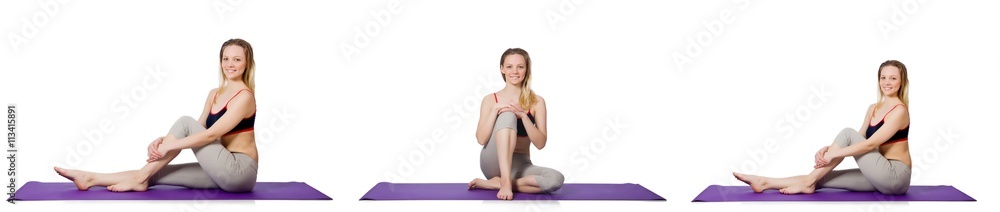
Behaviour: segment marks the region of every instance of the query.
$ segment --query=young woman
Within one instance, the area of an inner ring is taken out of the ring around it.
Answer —
[[[849,128],[842,130],[831,145],[823,147],[815,153],[815,168],[810,174],[783,178],[773,178],[734,173],[736,178],[750,185],[753,190],[758,193],[768,189],[776,189],[785,194],[813,193],[818,188],[837,188],[855,191],[876,191],[886,194],[898,195],[905,194],[910,186],[911,168],[911,160],[908,147],[909,115],[907,107],[908,103],[908,87],[907,70],[903,63],[895,60],[889,60],[880,65],[878,71],[878,101],[869,106],[860,132]],[[853,157],[860,168],[832,171],[846,157]]]
[[[512,200],[514,191],[529,193],[538,193],[555,191],[562,187],[564,180],[562,173],[550,168],[533,165],[530,159],[530,145],[540,150],[545,146],[547,141],[545,100],[530,89],[531,69],[531,61],[527,52],[519,48],[510,48],[501,55],[500,66],[501,75],[506,83],[502,90],[485,96],[482,101],[481,111],[476,134],[478,143],[483,146],[480,160],[482,173],[489,180],[477,178],[469,183],[469,189],[485,189],[498,190],[497,198],[502,200]]]
[[[220,86],[209,92],[203,106],[203,112],[198,120],[188,116],[179,118],[164,137],[157,138],[147,147],[148,155],[147,164],[140,169],[113,173],[98,173],[54,167],[57,173],[73,181],[80,190],[86,190],[93,186],[106,186],[109,190],[118,192],[131,191],[145,191],[149,185],[173,185],[194,188],[217,188],[230,192],[250,192],[254,187],[256,182],[258,158],[253,128],[256,110],[254,94],[254,74],[255,66],[252,49],[249,43],[241,39],[232,39],[223,43],[220,52]],[[191,149],[199,162],[173,165],[167,165],[184,149]]]

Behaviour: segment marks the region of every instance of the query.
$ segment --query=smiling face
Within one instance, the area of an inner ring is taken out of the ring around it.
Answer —
[[[501,72],[504,79],[508,84],[518,85],[526,78],[527,74],[527,63],[523,55],[517,54],[511,54],[504,57],[501,66]]]
[[[897,96],[899,90],[902,84],[902,78],[900,69],[895,66],[889,65],[881,68],[879,72],[879,84],[880,90],[883,96]]]
[[[226,79],[233,80],[240,80],[246,69],[247,65],[247,60],[244,48],[238,45],[227,45],[223,50],[222,55],[220,59],[220,64],[222,73]]]

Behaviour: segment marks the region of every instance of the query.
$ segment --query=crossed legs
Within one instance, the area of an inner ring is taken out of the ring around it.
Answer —
[[[487,179],[476,178],[468,184],[470,189],[482,189],[499,190],[497,196],[499,200],[513,200],[513,191],[528,193],[538,193],[555,191],[562,187],[564,176],[554,169],[532,165],[528,155],[518,154],[513,153],[516,143],[516,116],[510,112],[504,112],[499,115],[495,124],[492,138],[484,147],[481,152],[481,168]]]

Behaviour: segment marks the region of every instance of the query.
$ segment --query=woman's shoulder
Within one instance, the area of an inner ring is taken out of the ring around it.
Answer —
[[[207,103],[211,103],[216,97],[218,89],[219,88],[212,88],[208,93],[206,99]]]
[[[482,100],[483,103],[491,103],[495,102],[497,97],[496,98],[495,93],[489,93],[485,95],[484,96]]]
[[[544,102],[544,98],[540,95],[536,94],[533,96],[535,96],[535,100],[539,102],[539,103],[543,103]]]

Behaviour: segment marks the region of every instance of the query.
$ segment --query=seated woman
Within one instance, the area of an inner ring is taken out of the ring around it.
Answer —
[[[881,193],[895,195],[905,194],[910,186],[911,170],[911,162],[907,140],[909,128],[908,101],[908,83],[906,67],[900,61],[890,60],[880,64],[878,71],[878,101],[868,108],[860,132],[849,128],[842,130],[830,146],[825,146],[815,153],[815,168],[810,174],[783,178],[775,178],[733,173],[736,178],[750,185],[753,190],[758,193],[768,189],[780,189],[779,193],[788,194],[811,193],[820,188],[837,188],[855,191],[877,191]],[[853,156],[859,168],[843,170],[833,170],[844,158]]]
[[[501,75],[506,83],[502,90],[484,97],[476,134],[478,143],[483,146],[480,159],[481,169],[487,180],[478,178],[469,183],[469,189],[484,189],[499,190],[497,197],[502,200],[512,200],[514,191],[526,193],[538,193],[555,191],[562,187],[564,180],[563,174],[550,168],[533,165],[530,159],[530,144],[541,150],[547,143],[545,100],[531,90],[529,84],[531,77],[531,60],[526,51],[519,48],[510,48],[501,55],[500,66]]]
[[[203,112],[198,120],[185,116],[178,119],[165,136],[156,139],[147,147],[148,155],[147,164],[140,169],[113,173],[98,173],[54,167],[57,173],[74,182],[79,190],[87,190],[93,186],[107,186],[108,190],[117,192],[132,191],[146,191],[147,187],[160,184],[182,186],[192,188],[218,188],[228,192],[250,192],[256,185],[258,158],[253,128],[256,110],[254,94],[254,74],[255,66],[252,49],[249,43],[241,39],[232,39],[223,43],[220,52],[220,83],[219,88],[210,90],[203,106]],[[171,165],[167,164],[184,149],[191,149],[199,162]]]

